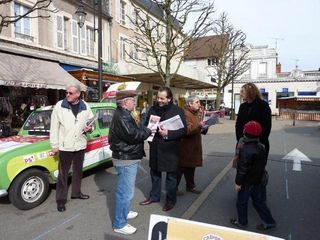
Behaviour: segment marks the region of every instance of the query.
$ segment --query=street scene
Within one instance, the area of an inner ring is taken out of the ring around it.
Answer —
[[[54,239],[99,240],[145,239],[150,240],[278,240],[319,239],[320,191],[319,185],[320,157],[320,80],[319,49],[320,35],[315,26],[320,20],[320,2],[316,0],[295,1],[213,0],[4,0],[0,2],[0,213],[0,239],[11,240],[28,239],[33,240]]]
[[[147,239],[149,219],[151,214],[165,215],[228,227],[232,227],[229,221],[236,213],[235,205],[236,197],[234,186],[235,169],[231,167],[230,160],[234,153],[235,140],[234,129],[234,121],[227,119],[220,119],[220,123],[212,126],[209,133],[203,137],[204,162],[203,167],[196,169],[195,179],[198,188],[204,191],[199,195],[187,192],[183,196],[179,196],[175,208],[167,214],[161,210],[163,202],[141,207],[138,203],[147,197],[151,185],[148,164],[148,157],[143,159],[139,168],[135,189],[135,195],[132,205],[132,209],[140,213],[136,219],[130,221],[139,229],[134,235],[126,237],[113,232],[111,226],[114,204],[114,190],[116,182],[116,173],[113,167],[108,166],[90,171],[83,179],[83,190],[92,197],[87,201],[77,200],[68,200],[67,209],[63,214],[57,212],[54,196],[56,189],[52,189],[50,196],[43,204],[36,208],[26,211],[17,210],[7,199],[0,199],[0,210],[3,221],[0,222],[0,233],[2,239],[57,239],[61,238],[82,239]],[[297,122],[296,126],[292,126],[292,121],[284,120],[278,120],[274,118],[270,141],[271,145],[267,168],[271,177],[267,188],[268,198],[267,203],[277,222],[277,228],[264,232],[260,232],[254,228],[259,221],[252,205],[249,204],[249,222],[247,230],[287,239],[318,239],[319,220],[317,220],[319,209],[317,205],[320,195],[318,187],[320,162],[318,148],[320,141],[320,133],[319,124],[315,122],[301,121]],[[297,171],[293,170],[295,163],[302,167]],[[300,153],[295,152],[291,158],[287,157],[296,148]],[[144,144],[147,151],[149,144]],[[181,186],[185,186],[183,181]]]

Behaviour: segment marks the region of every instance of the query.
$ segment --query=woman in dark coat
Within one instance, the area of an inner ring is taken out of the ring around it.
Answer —
[[[199,117],[200,101],[198,97],[191,94],[186,100],[186,105],[184,108],[184,112],[186,117],[187,127],[187,134],[182,140],[180,144],[179,162],[177,174],[177,186],[178,186],[183,174],[186,181],[186,191],[198,194],[202,192],[195,188],[195,184],[194,179],[195,168],[202,165],[202,151],[201,130],[204,124]],[[181,194],[179,190],[178,194]]]
[[[240,106],[236,122],[236,138],[238,142],[243,135],[243,131],[244,125],[248,122],[253,120],[259,122],[262,127],[262,133],[260,137],[260,142],[265,146],[267,157],[269,153],[269,141],[268,139],[270,134],[271,128],[272,117],[270,108],[267,102],[262,99],[261,94],[259,90],[255,84],[251,83],[247,83],[241,87],[240,95],[244,102]]]

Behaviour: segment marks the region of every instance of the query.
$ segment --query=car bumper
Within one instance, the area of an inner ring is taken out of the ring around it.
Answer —
[[[6,190],[2,189],[0,189],[0,197],[3,197],[9,194],[8,193]]]

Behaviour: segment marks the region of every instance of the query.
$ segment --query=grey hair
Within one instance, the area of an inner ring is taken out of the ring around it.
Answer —
[[[189,103],[193,103],[196,99],[199,99],[199,97],[195,95],[189,95],[186,99],[186,104],[189,105]]]
[[[78,92],[82,92],[80,91],[82,90],[80,84],[78,83],[71,83],[73,84],[69,84],[68,83],[67,88],[71,87],[75,88]]]

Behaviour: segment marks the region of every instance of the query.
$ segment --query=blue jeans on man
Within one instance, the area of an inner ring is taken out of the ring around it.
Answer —
[[[237,197],[237,202],[236,204],[238,216],[238,221],[240,225],[245,226],[247,225],[248,221],[247,214],[248,202],[250,197],[251,197],[253,205],[255,209],[260,217],[262,221],[262,224],[266,227],[275,225],[276,223],[272,216],[270,211],[266,204],[266,186],[260,185],[252,185],[248,186],[241,186],[241,190],[238,192]]]
[[[115,205],[113,225],[112,227],[115,229],[119,229],[124,227],[127,223],[127,216],[130,210],[131,202],[134,196],[135,183],[138,166],[139,162],[136,162],[130,165],[119,166],[115,166],[118,173],[118,180],[116,188],[115,197]]]

